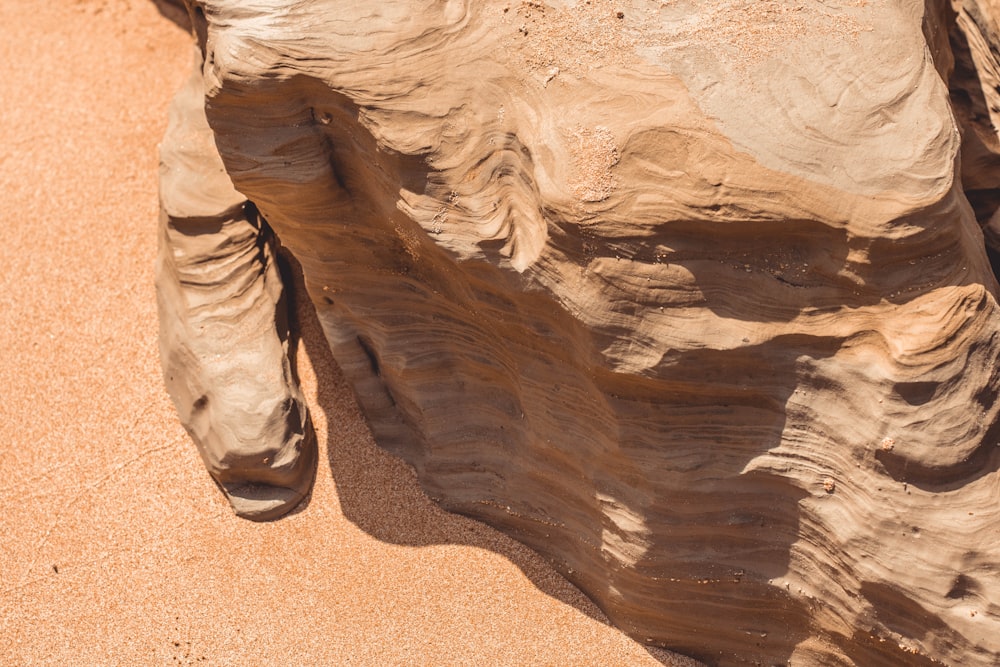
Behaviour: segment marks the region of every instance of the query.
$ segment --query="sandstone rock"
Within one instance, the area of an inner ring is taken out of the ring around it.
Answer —
[[[196,67],[184,88],[174,98],[168,130],[161,148],[161,220],[157,277],[161,354],[167,388],[205,463],[239,515],[258,520],[272,519],[294,508],[310,489],[316,465],[315,437],[289,356],[289,331],[284,289],[275,261],[271,235],[254,208],[233,186],[222,165],[205,117],[200,67]]]
[[[995,664],[1000,657],[998,469],[998,292],[977,218],[991,236],[997,204],[995,105],[996,19],[991,3],[809,1],[795,4],[766,0],[508,3],[416,0],[373,3],[209,0],[190,7],[204,62],[205,111],[227,174],[300,263],[318,317],[380,444],[412,463],[429,495],[446,508],[485,520],[545,554],[632,636],[719,664]],[[281,334],[265,353],[237,338],[225,343],[232,376],[220,374],[207,383],[223,392],[248,368],[263,372],[254,390],[268,396],[295,396]],[[197,385],[208,371],[173,353],[181,343],[166,330],[162,343],[170,374]],[[231,283],[213,278],[202,291],[224,309]],[[255,271],[266,287],[278,279],[267,251]],[[162,291],[166,311],[188,294],[184,282]],[[190,254],[205,253],[212,239],[185,234]],[[170,387],[182,410],[199,393]],[[208,425],[239,422],[240,416],[207,416]],[[269,330],[261,317],[247,331]]]

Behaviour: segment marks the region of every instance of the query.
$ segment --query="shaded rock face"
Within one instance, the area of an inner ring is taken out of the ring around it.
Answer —
[[[997,13],[991,2],[750,2],[512,3],[437,1],[249,3],[220,0],[189,5],[200,49],[195,76],[175,102],[176,130],[164,143],[165,207],[159,286],[168,387],[210,470],[241,513],[265,519],[289,510],[309,488],[315,457],[308,420],[288,364],[280,276],[274,269],[269,228],[298,260],[321,323],[379,443],[414,465],[428,494],[446,508],[484,520],[543,553],[632,636],[719,664],[995,664],[1000,657],[1000,460],[997,289],[983,242],[998,238]],[[192,323],[192,303],[206,305],[215,333]],[[187,141],[211,127],[215,145]],[[210,234],[189,220],[214,220]]]

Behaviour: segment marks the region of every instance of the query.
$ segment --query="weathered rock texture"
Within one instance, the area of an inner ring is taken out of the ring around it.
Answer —
[[[169,125],[161,150],[161,220],[157,277],[161,355],[167,387],[210,472],[230,500],[237,514],[262,521],[286,513],[302,500],[311,486],[316,464],[315,437],[289,356],[289,325],[284,289],[275,259],[271,235],[252,204],[234,188],[218,156],[205,116],[203,84],[199,66],[173,100]]]
[[[1000,311],[983,238],[999,238],[997,11],[989,0],[911,2],[719,0],[715,2],[484,2],[397,0],[374,3],[211,0],[190,7],[204,62],[205,110],[227,173],[299,261],[322,324],[379,442],[415,465],[426,491],[446,508],[484,519],[547,555],[630,635],[717,663],[993,665],[1000,659],[1000,455],[997,406]],[[247,347],[236,337],[222,354],[231,368],[255,368],[261,395],[294,396],[283,355]],[[225,307],[231,280],[202,282],[207,297]],[[197,378],[208,372],[184,357],[167,371]],[[182,241],[197,255],[213,237],[187,232]],[[198,395],[172,389],[184,417]],[[210,383],[223,394],[240,375],[217,374]],[[168,309],[191,289],[162,288]],[[263,285],[276,282],[264,242]],[[164,337],[168,359],[179,342]],[[164,180],[166,202],[176,186]]]

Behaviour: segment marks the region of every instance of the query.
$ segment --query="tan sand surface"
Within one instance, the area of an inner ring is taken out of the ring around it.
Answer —
[[[675,664],[667,653],[652,654],[608,625],[598,610],[535,554],[484,525],[440,511],[420,492],[411,469],[375,447],[339,372],[318,336],[314,321],[306,323],[299,363],[320,439],[321,463],[311,502],[285,520],[261,525],[235,518],[206,474],[162,387],[157,351],[157,323],[152,271],[155,247],[157,143],[165,127],[168,101],[189,69],[189,38],[145,0],[36,1],[2,0],[0,9],[0,224],[0,595],[0,665],[260,665],[423,664],[612,665]]]

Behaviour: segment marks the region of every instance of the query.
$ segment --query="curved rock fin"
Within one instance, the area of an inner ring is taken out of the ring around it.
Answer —
[[[285,290],[275,257],[275,237],[255,206],[235,190],[220,160],[204,110],[200,51],[192,75],[173,100],[167,132],[160,148],[160,226],[156,281],[160,326],[160,351],[167,389],[206,466],[238,515],[255,520],[270,520],[291,511],[309,493],[315,474],[317,443],[289,353],[295,348],[289,325]]]

